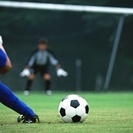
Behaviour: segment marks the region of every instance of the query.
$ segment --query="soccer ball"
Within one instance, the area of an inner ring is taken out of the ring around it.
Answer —
[[[69,95],[62,99],[62,100],[59,105],[58,111],[60,116],[63,121],[67,123],[78,122],[82,122],[87,118],[89,111],[89,107],[87,101],[85,99],[78,95],[72,94],[73,95]]]

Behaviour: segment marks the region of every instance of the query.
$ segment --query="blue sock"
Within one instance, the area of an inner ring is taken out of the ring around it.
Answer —
[[[18,113],[23,115],[28,118],[30,118],[36,114],[32,111],[32,109],[30,108],[23,102],[14,94],[13,93],[9,88],[0,82],[0,102],[6,106],[10,108]]]

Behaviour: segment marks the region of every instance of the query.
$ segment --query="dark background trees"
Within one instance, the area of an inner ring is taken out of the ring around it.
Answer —
[[[7,75],[2,78],[3,81],[8,83],[14,90],[23,89],[24,85],[25,78],[23,79],[19,77],[19,73],[22,69],[31,51],[35,49],[39,38],[44,37],[48,38],[49,42],[49,47],[54,50],[62,65],[69,72],[69,76],[66,78],[57,78],[53,67],[52,66],[53,84],[53,89],[60,90],[75,90],[76,70],[75,61],[78,59],[82,60],[82,90],[94,90],[97,75],[101,74],[104,80],[106,74],[110,56],[117,27],[120,15],[120,14],[115,15],[111,14],[91,13],[77,12],[55,11],[37,10],[19,9],[4,8],[0,7],[0,33],[4,39],[4,44],[10,56],[14,66],[11,72]],[[133,85],[133,44],[132,46],[133,38],[133,25],[132,27],[133,20],[133,16],[131,15],[125,17],[125,20],[119,47],[116,59],[110,86],[110,90],[126,90],[132,89]],[[86,0],[83,1],[79,0],[38,0],[28,0],[28,2],[39,2],[52,3],[67,4],[86,5],[103,6],[126,7],[133,7],[133,2],[129,0],[105,0],[101,1],[97,0],[90,1]],[[39,78],[35,81],[34,88],[37,89],[42,87],[42,83]]]

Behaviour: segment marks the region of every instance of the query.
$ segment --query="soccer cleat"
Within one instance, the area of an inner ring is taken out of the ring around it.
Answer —
[[[20,123],[39,123],[40,121],[38,116],[36,115],[35,115],[31,118],[26,118],[25,116],[21,115],[17,118],[17,121]]]
[[[27,90],[26,90],[22,93],[26,96],[30,94],[31,93]]]
[[[47,93],[45,94],[49,96],[52,95],[52,91],[50,90],[48,90],[44,93]]]

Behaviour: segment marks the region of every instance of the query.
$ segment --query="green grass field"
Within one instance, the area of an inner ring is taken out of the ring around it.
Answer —
[[[59,93],[55,92],[52,96],[47,96],[41,93],[32,93],[31,95],[27,96],[23,96],[22,94],[18,93],[17,94],[20,98],[21,99],[34,109],[37,114],[39,115],[41,123],[37,124],[25,124],[17,123],[16,120],[17,116],[18,118],[18,114],[7,108],[1,104],[0,105],[0,133],[133,133],[133,93],[128,92],[128,93],[124,92],[120,93],[88,93],[90,92],[82,93],[76,93],[82,96],[88,101],[90,108],[90,112],[88,117],[84,123],[63,123],[58,114],[58,106],[61,99],[65,96],[72,93]]]

